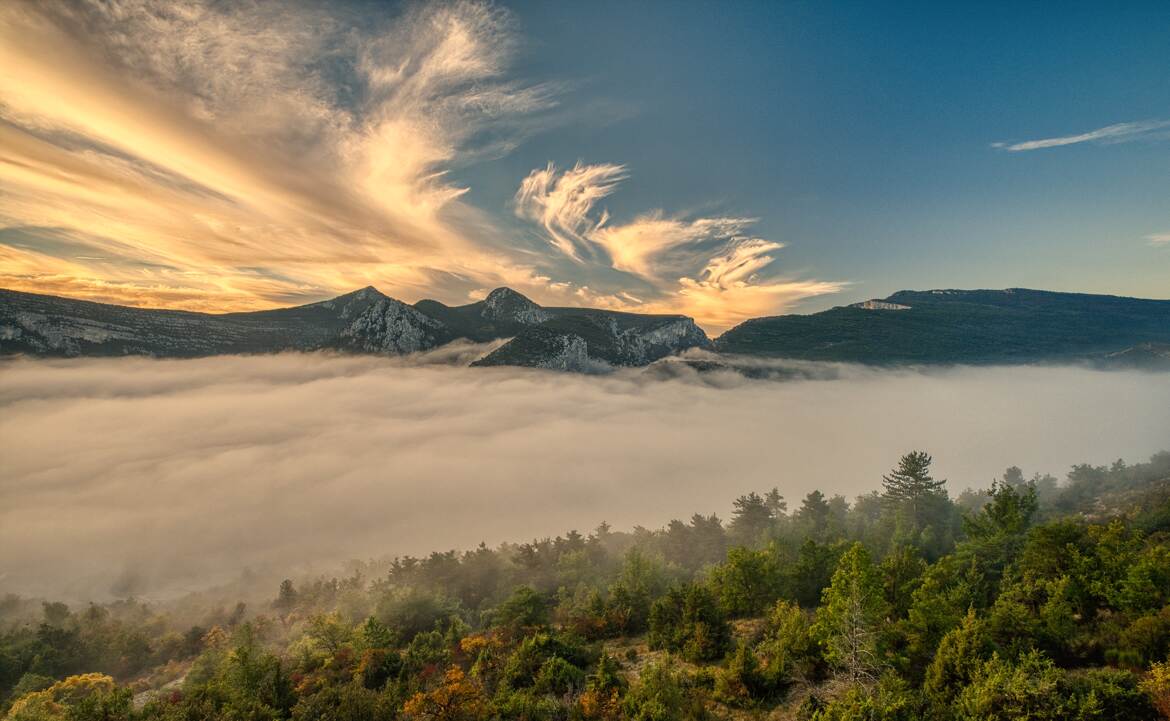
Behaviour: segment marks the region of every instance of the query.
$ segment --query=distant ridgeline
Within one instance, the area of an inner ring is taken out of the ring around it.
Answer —
[[[695,347],[735,355],[877,364],[974,364],[1060,362],[1087,362],[1114,367],[1170,369],[1170,301],[1017,289],[909,291],[809,315],[786,315],[749,320],[711,341],[692,319],[679,315],[648,315],[582,308],[546,308],[507,288],[496,289],[480,302],[454,307],[427,299],[410,306],[369,287],[330,300],[279,310],[222,314],[134,308],[0,289],[0,354],[46,356],[122,356],[193,357],[226,354],[324,350],[396,355],[432,349],[461,338],[476,342],[510,339],[474,365],[514,365],[580,371],[616,366],[641,366]],[[707,360],[702,368],[722,367]]]
[[[1170,368],[1170,300],[1151,300],[1113,296],[1011,289],[1003,290],[968,290],[900,291],[884,299],[864,302],[809,315],[789,315],[752,319],[726,332],[714,342],[718,351],[726,353],[876,364],[916,363],[921,364],[972,364],[1092,361],[1118,366]]]

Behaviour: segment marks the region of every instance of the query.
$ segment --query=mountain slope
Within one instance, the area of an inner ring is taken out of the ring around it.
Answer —
[[[223,354],[332,349],[359,353],[400,354],[431,349],[461,337],[479,342],[508,338],[512,339],[483,360],[482,365],[520,365],[582,371],[606,365],[642,365],[693,346],[708,347],[711,343],[691,319],[680,316],[650,316],[577,308],[543,308],[520,294],[504,287],[493,291],[482,301],[454,308],[429,299],[410,306],[368,287],[327,301],[271,311],[219,314],[132,308],[0,289],[0,354],[24,354],[40,356],[94,356],[149,355],[161,357],[190,357]]]
[[[211,314],[166,310],[142,309],[5,290],[0,290],[0,352],[48,356],[153,355],[163,357],[189,357],[235,353],[260,353],[287,350],[311,350],[332,347],[368,350],[387,346],[397,352],[421,350],[448,339],[431,319],[370,287],[329,300],[297,307],[258,312]]]
[[[548,308],[549,320],[524,328],[508,343],[473,364],[482,366],[505,365],[520,365],[586,371],[598,362],[618,366],[641,366],[688,348],[711,346],[704,332],[689,317],[668,315],[644,315],[589,309],[565,308]]]
[[[905,363],[1000,363],[1085,360],[1097,360],[1142,344],[1170,342],[1170,301],[1017,289],[1000,290],[972,290],[901,291],[885,298],[807,315],[788,315],[750,320],[726,332],[715,341],[716,350],[727,353],[880,364]]]

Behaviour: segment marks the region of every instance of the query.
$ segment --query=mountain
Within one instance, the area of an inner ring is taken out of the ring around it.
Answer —
[[[473,364],[479,366],[524,366],[576,371],[587,371],[608,366],[640,366],[692,347],[709,348],[710,340],[691,318],[679,315],[646,315],[584,308],[542,307],[511,289],[501,288],[491,292],[483,301],[452,308],[434,300],[425,300],[415,304],[417,310],[441,322],[459,337],[477,341],[510,338],[507,343]]]
[[[1144,343],[1127,349],[1106,355],[1100,360],[1100,364],[1109,368],[1125,368],[1147,370],[1170,371],[1170,344],[1164,343]]]
[[[807,315],[787,315],[754,319],[734,327],[715,340],[715,348],[722,353],[878,364],[914,363],[933,364],[971,364],[1090,361],[1116,365],[1154,366],[1163,361],[1161,344],[1170,343],[1170,301],[1019,289],[999,290],[955,290],[901,291],[887,297]]]
[[[672,315],[646,315],[577,308],[544,308],[551,318],[524,328],[509,342],[473,364],[481,366],[518,365],[582,371],[590,370],[600,360],[603,364],[622,366],[641,366],[685,349],[710,347],[710,342],[704,332],[689,317]]]
[[[218,314],[132,308],[0,289],[0,353],[51,356],[101,356],[142,355],[180,357],[322,349],[395,355],[427,350],[461,338],[477,342],[509,340],[473,364],[479,366],[517,365],[586,372],[613,366],[641,366],[690,348],[712,349],[727,354],[883,364],[974,364],[1052,362],[1089,362],[1100,366],[1164,370],[1170,368],[1170,301],[1017,289],[908,291],[808,315],[787,315],[750,320],[726,332],[712,343],[692,319],[678,315],[647,315],[581,308],[543,307],[507,287],[494,290],[484,300],[456,307],[426,299],[410,306],[369,287],[322,302],[270,311]]]
[[[681,316],[651,316],[578,308],[544,308],[507,287],[494,290],[483,301],[453,307],[428,299],[410,306],[369,287],[322,302],[271,311],[219,314],[134,308],[0,289],[0,353],[71,357],[137,355],[180,357],[322,349],[395,355],[431,349],[460,338],[480,342],[509,338],[508,342],[477,363],[481,365],[520,365],[582,371],[609,365],[643,365],[690,347],[710,347],[710,341],[691,319]]]
[[[149,355],[163,357],[189,357],[239,353],[254,353],[331,348],[370,352],[406,352],[423,350],[453,339],[439,323],[412,308],[369,287],[327,301],[289,308],[256,312],[217,314],[134,308],[0,289],[0,352],[48,356],[94,356]]]

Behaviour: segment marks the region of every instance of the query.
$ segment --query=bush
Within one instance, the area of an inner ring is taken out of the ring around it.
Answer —
[[[554,656],[546,660],[541,666],[536,676],[533,688],[536,693],[563,696],[583,688],[585,677],[585,672],[560,657]]]
[[[741,708],[752,708],[762,701],[768,700],[776,696],[781,687],[770,680],[762,671],[756,655],[746,643],[741,641],[725,668],[721,669],[715,679],[714,697],[726,705]]]
[[[697,721],[708,718],[700,695],[685,687],[680,675],[666,663],[655,663],[644,669],[637,683],[632,686],[624,701],[625,712],[629,721]]]
[[[1138,679],[1131,673],[1115,669],[1097,669],[1068,673],[1062,671],[1041,653],[1034,651],[1024,655],[1015,665],[995,655],[983,664],[971,683],[962,691],[954,708],[956,721],[1105,721],[1117,719],[1150,719],[1155,712],[1138,687]]]
[[[711,592],[705,586],[692,584],[688,586],[672,588],[665,596],[657,601],[651,609],[648,640],[651,649],[665,649],[679,653],[686,659],[694,662],[720,659],[730,646],[731,638],[730,628],[722,611]]]
[[[501,683],[505,688],[518,689],[530,688],[534,686],[547,661],[554,658],[561,659],[580,670],[589,663],[588,655],[584,649],[546,633],[541,633],[524,639],[508,658],[504,665],[501,676]]]
[[[873,687],[861,686],[852,686],[836,697],[823,704],[819,703],[810,704],[810,717],[812,721],[912,721],[917,718],[915,697],[904,680],[892,673],[886,673]]]

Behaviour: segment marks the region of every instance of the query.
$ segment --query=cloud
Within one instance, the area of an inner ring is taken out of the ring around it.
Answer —
[[[646,285],[651,297],[634,296],[629,293],[598,293],[595,289],[583,288],[578,295],[604,307],[649,312],[682,313],[691,315],[710,332],[720,331],[749,318],[778,313],[802,298],[839,291],[845,283],[771,278],[766,272],[784,244],[755,237],[749,232],[757,219],[738,217],[668,217],[661,209],[640,215],[627,223],[615,222],[607,210],[597,208],[629,175],[627,167],[619,164],[578,164],[560,172],[553,163],[531,172],[521,183],[514,200],[517,216],[537,222],[551,245],[579,264],[598,263],[635,277]]]
[[[1080,134],[1012,143],[1004,142],[993,143],[992,147],[1015,152],[1057,147],[1089,142],[1103,144],[1113,144],[1162,137],[1166,134],[1156,132],[1170,128],[1170,120],[1149,120],[1114,124]]]
[[[516,197],[516,213],[538,224],[549,245],[542,247],[509,235],[496,216],[470,204],[451,171],[498,157],[567,112],[558,107],[558,83],[515,79],[510,63],[522,41],[508,12],[485,2],[418,3],[395,15],[334,5],[148,1],[17,2],[0,7],[0,252],[0,286],[100,301],[207,311],[252,310],[315,300],[371,284],[408,301],[428,296],[456,303],[485,289],[507,284],[549,305],[592,302],[605,307],[679,312],[723,308],[698,319],[713,330],[761,311],[776,312],[811,288],[827,293],[833,284],[789,284],[782,290],[742,292],[765,282],[744,276],[733,295],[726,286],[698,276],[711,258],[748,241],[751,218],[673,218],[656,211],[619,225],[594,209],[629,175],[625,165],[578,165],[562,173],[551,165],[526,177]],[[709,298],[696,306],[694,281]],[[759,300],[735,313],[729,304]]]
[[[592,378],[521,369],[483,369],[434,364],[449,360],[465,361],[478,350],[465,346],[420,360],[297,354],[181,360],[120,359],[60,361],[8,361],[0,374],[0,495],[0,584],[6,592],[80,598],[106,595],[119,578],[139,578],[136,592],[149,597],[235,578],[244,567],[281,577],[347,560],[523,540],[608,521],[617,527],[656,526],[699,510],[727,516],[735,495],[776,486],[793,502],[815,488],[850,496],[878,488],[881,476],[906,449],[927,448],[954,489],[985,485],[1007,465],[1058,474],[1072,463],[1141,458],[1164,447],[1170,416],[1170,384],[1151,383],[1148,375],[1061,368],[953,369],[922,373],[798,363],[801,374],[838,380],[773,382],[680,372],[673,381],[639,369]]]
[[[572,168],[560,174],[551,161],[546,168],[533,170],[522,182],[515,196],[516,215],[540,223],[554,247],[577,262],[583,261],[582,253],[592,253],[589,237],[605,225],[608,219],[608,212],[595,219],[589,216],[596,202],[608,196],[627,175],[625,166],[613,164],[585,165],[579,162]]]
[[[1166,233],[1158,233],[1147,235],[1145,238],[1150,245],[1156,246],[1163,246],[1170,245],[1170,232]]]
[[[467,189],[449,180],[450,169],[504,152],[536,128],[555,101],[552,85],[522,83],[506,76],[517,39],[508,14],[482,2],[419,4],[399,15],[357,19],[341,6],[200,2],[173,3],[132,0],[119,3],[5,3],[0,9],[0,172],[0,226],[9,229],[46,229],[72,237],[74,252],[63,254],[42,243],[0,247],[0,285],[109,301],[208,310],[243,310],[320,297],[373,283],[395,294],[462,296],[472,287],[505,284],[541,288],[546,283],[530,261],[511,253],[486,215],[461,199]]]

